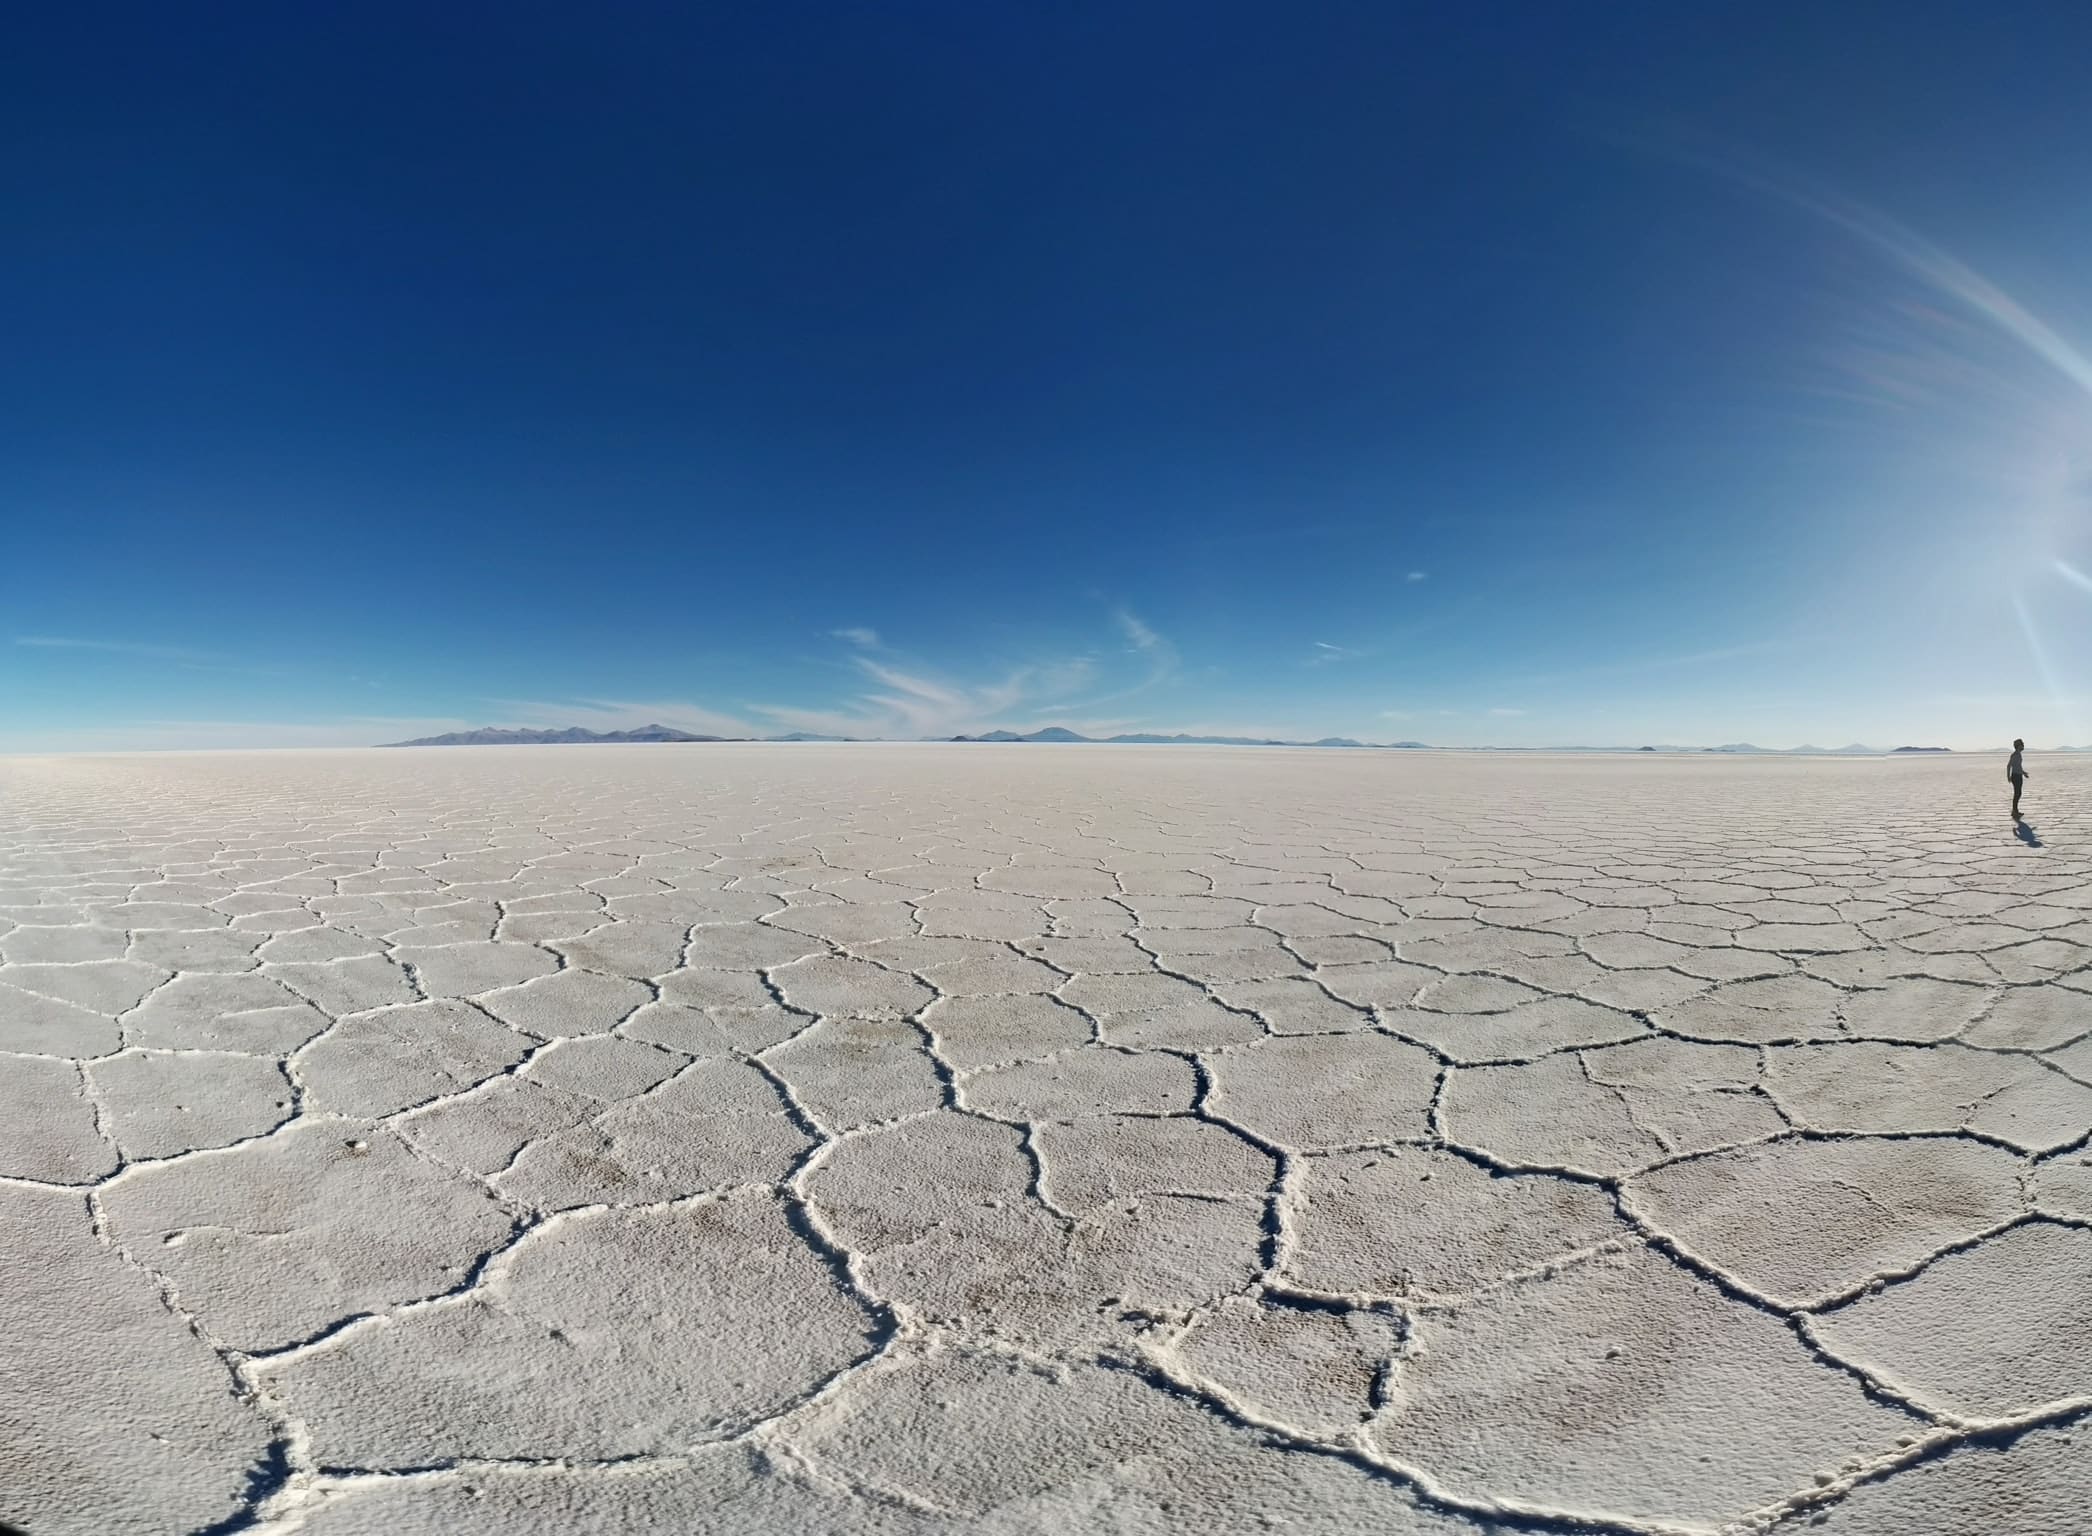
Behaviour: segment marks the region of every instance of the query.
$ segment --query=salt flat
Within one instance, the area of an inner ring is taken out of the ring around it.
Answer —
[[[2001,761],[1597,758],[1174,748],[722,746],[134,756],[0,761],[0,1518],[40,1536],[252,1529],[329,1536],[562,1532],[1542,1532],[2085,1533],[2092,1521],[2092,759],[2034,759],[2024,836],[2006,821]]]

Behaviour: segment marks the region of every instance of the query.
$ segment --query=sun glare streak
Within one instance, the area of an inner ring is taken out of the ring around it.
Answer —
[[[1878,212],[1861,205],[1790,192],[1788,198],[1873,245],[1922,280],[1992,321],[2092,397],[2092,359],[1980,274],[1956,258]]]
[[[1984,276],[1959,259],[1875,208],[1735,154],[1699,152],[1674,146],[1660,147],[1660,152],[1812,214],[1869,245],[1938,292],[1987,319],[2045,361],[2092,399],[2092,359]]]
[[[1752,157],[1723,149],[1695,148],[1630,136],[1630,141],[1813,216],[1873,250],[1938,295],[1994,327],[2072,384],[2080,407],[2092,398],[2092,358],[1984,275],[1959,258],[1879,210]],[[2053,705],[2056,725],[2078,739],[2085,735],[2071,694],[2064,689],[2022,594],[2014,593],[2011,599],[2025,642]],[[2071,585],[2092,593],[2092,576],[2052,555],[2051,567]],[[2034,495],[2030,502],[2053,522],[2064,509],[2052,491]],[[2042,543],[2051,541],[2055,528],[2031,531]]]
[[[2069,695],[2061,685],[2045,646],[2041,640],[2023,598],[2015,594],[2012,601],[2016,615],[2043,686],[2051,697],[2056,728],[2065,732],[2068,741],[2074,745],[2086,739],[2082,723]]]

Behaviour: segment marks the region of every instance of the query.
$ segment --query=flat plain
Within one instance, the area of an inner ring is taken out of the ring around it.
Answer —
[[[1841,760],[1103,747],[741,745],[171,755],[0,760],[0,1516],[33,1536],[235,1531],[355,1536],[571,1533],[1764,1532],[1862,1536],[2083,1536],[2092,1510],[2092,758],[2033,758],[2026,827],[2008,822],[2001,757]]]

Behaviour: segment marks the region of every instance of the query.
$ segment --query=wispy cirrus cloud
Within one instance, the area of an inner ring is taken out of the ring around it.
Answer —
[[[1329,664],[1362,658],[1364,651],[1317,640],[1312,643],[1314,650],[1307,659],[1309,665]]]
[[[752,711],[783,730],[870,737],[929,737],[976,733],[1011,723],[1013,717],[1042,714],[1056,699],[1072,709],[1066,696],[1080,690],[1091,678],[1094,666],[1084,657],[1013,667],[987,682],[960,682],[932,669],[860,656],[853,658],[855,668],[870,686],[840,706],[811,708],[786,705],[755,705]]]
[[[830,635],[865,650],[878,650],[883,648],[881,638],[877,630],[863,626],[850,626],[830,630]]]
[[[1147,667],[1146,674],[1136,681],[1085,700],[1089,708],[1116,702],[1144,693],[1173,681],[1179,673],[1181,662],[1177,646],[1127,608],[1121,607],[1113,612],[1113,621],[1127,643],[1126,653],[1142,659]]]
[[[1151,655],[1167,653],[1174,654],[1173,649],[1166,640],[1130,610],[1121,607],[1114,614],[1115,622],[1134,650]]]
[[[1487,712],[1490,716],[1502,718],[1513,718],[1523,716],[1529,712],[1523,708],[1509,707],[1492,707]]]
[[[861,737],[915,738],[975,734],[991,729],[1066,722],[1071,715],[1124,730],[1134,723],[1102,708],[1173,678],[1180,664],[1175,645],[1131,611],[1121,607],[1111,615],[1128,655],[1138,659],[1145,671],[1131,682],[1098,651],[1011,663],[983,678],[977,672],[900,656],[882,644],[874,656],[852,630],[833,632],[856,648],[848,661],[861,686],[856,693],[837,701],[810,705],[781,702],[756,703],[748,708],[771,732],[798,731]]]
[[[1428,573],[1419,569],[1413,569],[1406,572],[1405,581],[1409,583],[1421,583],[1428,579]]]

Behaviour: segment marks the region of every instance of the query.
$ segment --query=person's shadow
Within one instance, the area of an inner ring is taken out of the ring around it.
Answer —
[[[2022,818],[2014,822],[2014,835],[2027,846],[2037,848],[2044,846],[2040,840],[2033,826]]]

